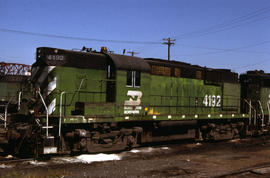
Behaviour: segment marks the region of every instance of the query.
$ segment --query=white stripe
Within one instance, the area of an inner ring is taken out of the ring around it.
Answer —
[[[48,66],[48,73],[49,73],[57,66]]]
[[[56,105],[56,98],[54,98],[48,107],[48,112],[50,116],[53,112],[54,112],[56,108],[55,109]]]
[[[47,91],[47,96],[51,94],[50,93],[56,88],[57,83],[57,79],[55,76],[52,81],[48,84]]]
[[[49,67],[45,67],[37,82],[40,86],[44,81],[48,75],[55,67],[56,66],[47,66]]]

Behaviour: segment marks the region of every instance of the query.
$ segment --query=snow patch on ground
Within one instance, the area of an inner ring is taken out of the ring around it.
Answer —
[[[232,139],[234,140],[230,140],[229,142],[236,143],[242,141],[239,139]]]
[[[71,157],[60,157],[58,158],[52,158],[52,162],[55,163],[61,164],[64,163],[76,163],[79,161],[75,159],[77,158]]]
[[[5,168],[10,168],[14,167],[10,165],[0,164],[0,168],[4,169]]]
[[[58,163],[85,163],[89,164],[93,162],[111,161],[116,160],[121,160],[121,156],[116,154],[104,154],[100,153],[102,154],[84,154],[79,156],[73,157],[69,157],[55,158],[54,157],[53,162]]]
[[[86,155],[81,155],[77,157],[77,159],[84,163],[90,163],[100,161],[108,161],[117,160],[121,160],[121,156],[120,156],[116,154],[104,154],[90,155],[84,154]]]
[[[43,162],[35,160],[33,161],[29,161],[30,164],[35,165],[41,166],[46,165],[48,164],[45,162]]]
[[[137,149],[133,149],[129,152],[134,153],[138,153],[142,151]]]
[[[153,151],[154,149],[151,147],[147,147],[149,148],[139,149],[133,149],[129,152],[136,153],[141,153],[139,152],[144,153],[148,153]]]
[[[146,147],[148,148],[132,149],[131,151],[127,152],[123,152],[119,154],[102,154],[104,153],[96,154],[83,154],[78,156],[68,157],[55,157],[51,159],[51,160],[47,162],[35,161],[29,161],[29,163],[33,165],[42,166],[52,163],[57,164],[76,163],[82,163],[89,164],[95,162],[100,162],[109,161],[120,160],[126,156],[126,153],[150,153],[154,151],[164,150],[168,150],[171,148],[167,147],[156,148],[150,147]]]
[[[169,150],[169,147],[163,147],[159,148],[147,147],[148,148],[138,149],[133,149],[129,152],[134,153],[141,153],[139,152],[144,153],[149,153],[155,151],[157,151],[161,149],[162,150]]]
[[[8,155],[4,158],[9,159],[13,158],[13,156],[12,155]]]

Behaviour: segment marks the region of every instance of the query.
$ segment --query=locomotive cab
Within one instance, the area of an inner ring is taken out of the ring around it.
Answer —
[[[241,90],[241,96],[243,100],[243,103],[241,108],[242,112],[249,113],[250,116],[254,121],[249,124],[256,126],[256,125],[265,126],[270,124],[270,74],[266,73],[263,72],[265,71],[260,71],[254,70],[256,71],[249,71],[248,70],[246,74],[241,74],[240,76]]]

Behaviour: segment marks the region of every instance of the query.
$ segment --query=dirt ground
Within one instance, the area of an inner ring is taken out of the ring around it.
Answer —
[[[29,162],[29,161],[17,163],[0,164],[0,176],[3,177],[86,177],[169,177],[270,177],[270,141],[270,136],[265,137],[240,140],[234,140],[225,142],[207,143],[201,143],[191,142],[172,144],[164,146],[157,146],[145,147],[115,154],[120,160],[106,161],[98,162],[74,161],[75,159],[67,157],[63,158],[53,158],[52,160],[44,162]],[[250,167],[262,165],[269,165],[269,167],[262,169],[257,169],[253,168],[252,171],[226,176],[221,176],[228,173]]]

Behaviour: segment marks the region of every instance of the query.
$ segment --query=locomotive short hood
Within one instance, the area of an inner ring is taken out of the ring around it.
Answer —
[[[121,55],[112,54],[96,52],[87,52],[67,50],[45,47],[37,48],[37,52],[36,61],[35,65],[43,63],[44,65],[55,66],[62,66],[82,68],[88,68],[106,70],[107,63],[113,63],[116,69],[125,70],[135,70],[145,72],[150,72],[151,70],[150,65],[144,59],[137,57]]]

